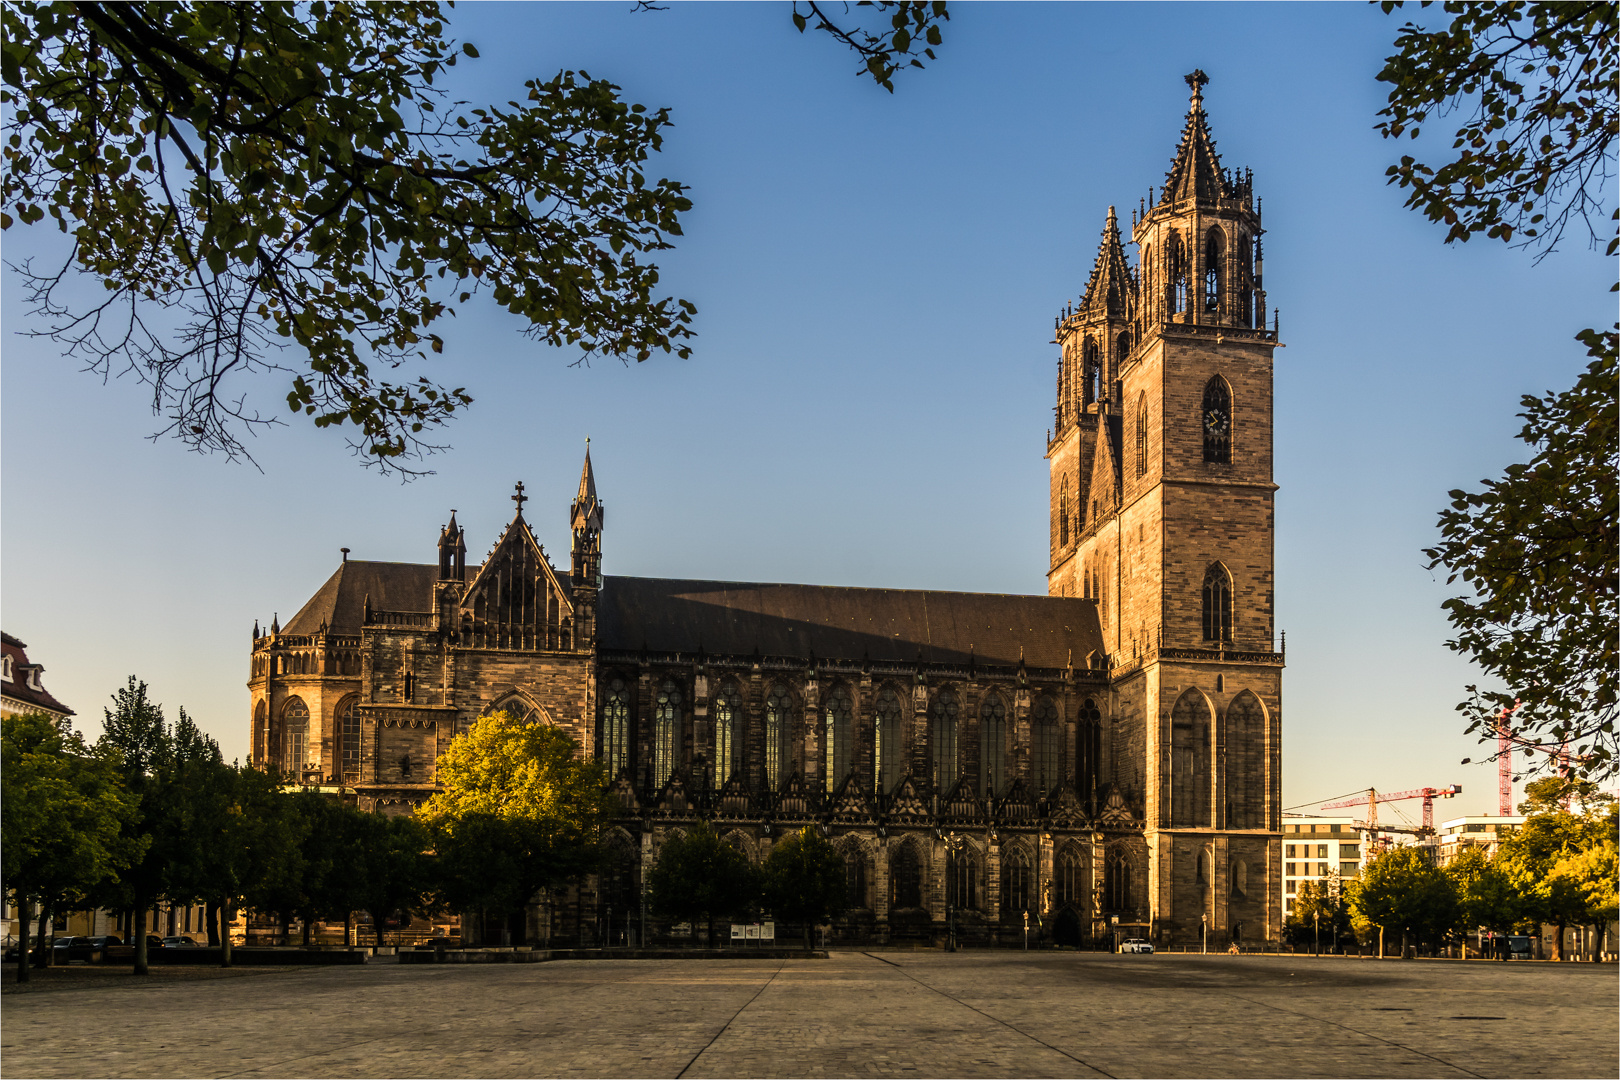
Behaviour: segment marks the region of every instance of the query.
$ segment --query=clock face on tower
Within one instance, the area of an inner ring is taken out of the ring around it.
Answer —
[[[1230,426],[1230,417],[1225,409],[1218,407],[1210,407],[1205,410],[1204,417],[1204,425],[1207,434],[1217,438],[1224,438],[1229,434]]]

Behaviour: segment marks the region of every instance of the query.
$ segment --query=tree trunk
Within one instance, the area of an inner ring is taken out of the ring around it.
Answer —
[[[1564,951],[1564,941],[1567,924],[1562,921],[1555,923],[1555,935],[1553,943],[1551,959],[1554,962],[1562,962]]]
[[[233,911],[228,900],[222,900],[218,906],[219,928],[219,933],[221,952],[221,966],[227,968],[232,967],[232,945],[230,931]]]
[[[345,948],[353,947],[354,942],[352,936],[352,923],[353,915],[352,911],[346,911],[344,923],[344,944]]]
[[[132,933],[134,948],[134,975],[143,976],[149,974],[147,937],[146,928],[147,906],[145,897],[137,894],[132,915]]]
[[[706,947],[711,950],[715,948],[715,920],[712,913],[710,913],[707,922]]]
[[[383,929],[382,920],[376,911],[371,912],[375,943],[376,947],[379,952],[383,945]]]
[[[217,947],[221,944],[218,924],[219,912],[219,906],[217,902],[206,902],[204,918],[209,947]]]
[[[307,912],[305,916],[301,916],[302,930],[302,943],[305,947],[311,944],[312,919],[307,917]]]
[[[50,903],[44,902],[41,906],[37,933],[38,941],[37,950],[39,954],[34,966],[42,968],[51,967],[54,932],[52,916],[54,910]]]
[[[30,981],[32,960],[30,950],[32,905],[20,887],[16,892],[19,915],[19,936],[17,974],[16,981],[22,983]]]

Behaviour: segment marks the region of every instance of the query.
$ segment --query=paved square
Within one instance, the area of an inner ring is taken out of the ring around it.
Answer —
[[[127,976],[87,988],[6,995],[0,1069],[5,1076],[416,1077],[453,1076],[1184,1076],[1285,1077],[1616,1076],[1620,1022],[1614,966],[1210,956],[839,951],[826,961],[572,961],[510,966],[402,966],[394,964],[272,972],[240,978],[139,983]]]

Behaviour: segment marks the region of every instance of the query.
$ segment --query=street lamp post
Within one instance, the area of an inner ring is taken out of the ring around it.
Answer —
[[[1207,935],[1209,918],[1207,912],[1201,914],[1201,954],[1207,954]]]

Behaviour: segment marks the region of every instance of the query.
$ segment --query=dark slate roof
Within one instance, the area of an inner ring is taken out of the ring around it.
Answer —
[[[905,662],[966,663],[971,656],[984,664],[1013,666],[1023,657],[1028,666],[1053,668],[1082,663],[1088,651],[1105,652],[1094,601],[1077,598],[609,576],[605,577],[599,603],[598,635],[605,649],[747,655],[883,660]],[[283,634],[312,635],[326,622],[329,633],[359,634],[366,595],[377,610],[430,611],[437,566],[352,560],[342,564],[306,605],[282,628]]]
[[[319,633],[324,620],[328,633],[350,635],[360,634],[365,602],[368,594],[373,608],[400,611],[432,611],[433,585],[437,579],[437,565],[350,560],[344,562],[297,614],[281,628],[284,634],[313,635]]]
[[[1094,601],[1076,598],[642,578],[607,576],[600,596],[599,639],[604,649],[705,652],[710,654],[800,656],[888,661],[965,662],[972,656],[982,663],[1013,666],[1023,657],[1031,667],[1063,667],[1071,660],[1080,665],[1089,651],[1105,652]]]

